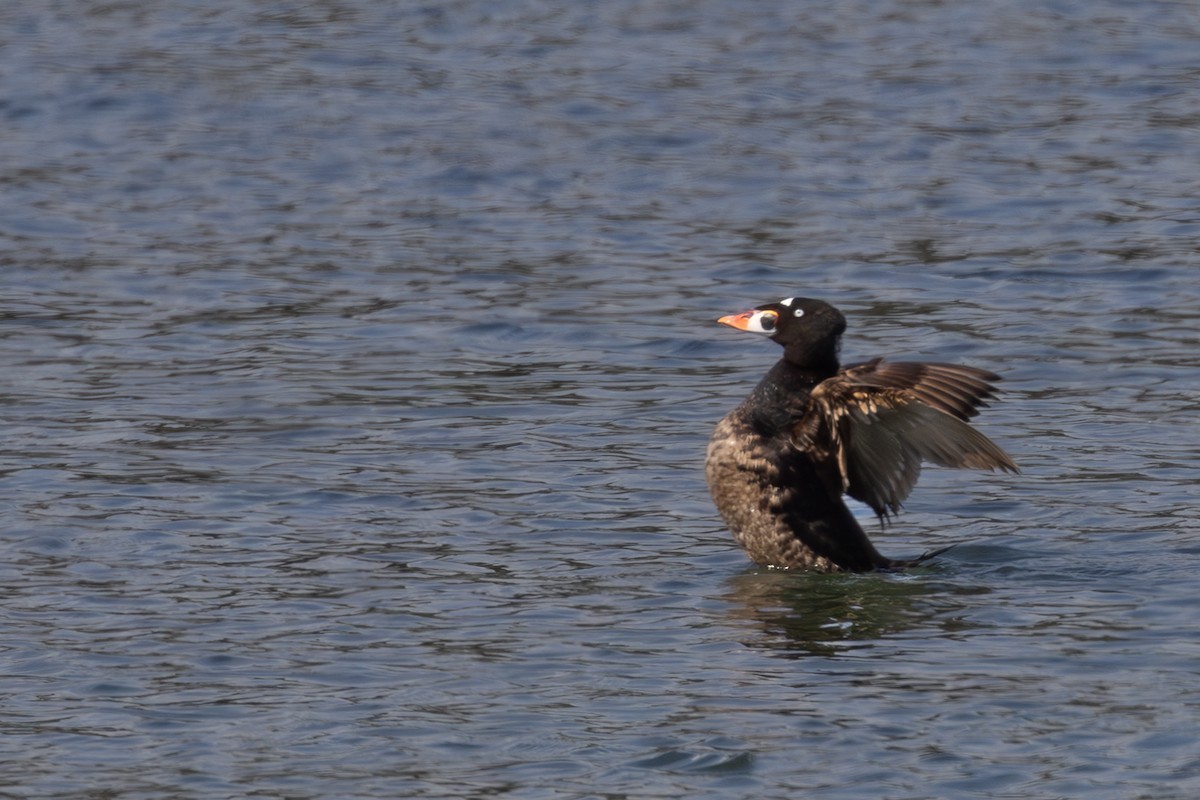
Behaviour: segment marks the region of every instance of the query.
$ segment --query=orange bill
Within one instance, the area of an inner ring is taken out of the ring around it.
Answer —
[[[717,322],[735,328],[739,330],[748,331],[750,321],[756,312],[751,310],[737,314],[724,316],[718,319]]]

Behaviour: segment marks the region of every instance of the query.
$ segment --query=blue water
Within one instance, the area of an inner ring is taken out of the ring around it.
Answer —
[[[1193,798],[1200,790],[1200,650],[1194,582],[1200,563],[1200,220],[1196,174],[1200,13],[1184,3],[728,3],[112,3],[77,1],[0,10],[0,408],[6,452],[0,467],[0,796],[18,798],[642,797]],[[751,567],[715,516],[701,474],[707,434],[778,356],[773,344],[715,326],[716,316],[795,294],[829,299],[848,315],[847,360],[883,355],[967,363],[1002,373],[1005,393],[978,421],[1023,467],[1019,476],[928,469],[896,524],[873,538],[895,558],[959,542],[933,565],[901,574],[832,576],[777,573]]]

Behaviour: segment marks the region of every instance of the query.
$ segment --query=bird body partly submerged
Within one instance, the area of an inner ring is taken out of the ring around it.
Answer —
[[[717,424],[707,449],[706,476],[716,507],[741,546],[755,563],[782,568],[861,571],[907,566],[920,560],[896,561],[879,554],[841,497],[843,493],[869,504],[882,519],[896,513],[917,480],[923,460],[944,466],[1017,471],[1010,457],[967,422],[994,392],[995,374],[975,368],[955,365],[875,360],[842,368],[837,357],[845,317],[823,301],[790,298],[719,320],[741,330],[764,333],[785,347],[784,356],[741,404]]]

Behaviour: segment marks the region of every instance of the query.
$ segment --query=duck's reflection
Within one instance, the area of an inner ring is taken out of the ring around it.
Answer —
[[[729,580],[726,599],[731,601],[731,615],[741,620],[753,620],[765,635],[754,638],[746,644],[798,655],[827,655],[870,646],[878,639],[925,626],[934,626],[943,631],[955,625],[953,609],[961,604],[953,597],[962,593],[965,587],[950,587],[940,579],[935,568],[923,568],[902,573],[830,574],[754,569],[738,574]],[[973,589],[972,594],[987,589]]]

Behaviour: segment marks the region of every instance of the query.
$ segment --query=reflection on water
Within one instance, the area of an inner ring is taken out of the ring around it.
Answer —
[[[765,636],[755,636],[747,644],[787,654],[835,655],[870,647],[878,639],[919,629],[936,636],[937,629],[950,630],[955,624],[952,619],[947,619],[942,601],[946,599],[948,587],[936,581],[936,567],[922,567],[899,574],[855,575],[816,575],[764,570],[740,574],[729,580],[731,590],[727,596],[733,605],[730,612],[734,617],[755,622]],[[986,593],[986,589],[978,588],[972,594]]]
[[[929,612],[919,604],[932,588],[912,577],[870,576],[865,578],[840,576],[827,577],[763,571],[743,574],[732,579],[728,600],[738,604],[732,613],[742,619],[755,621],[767,636],[750,639],[754,646],[804,654],[832,655],[869,645],[879,638],[929,623]]]

